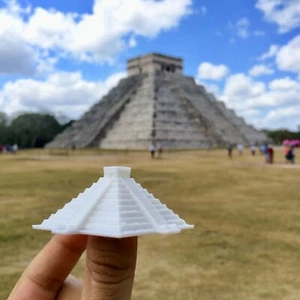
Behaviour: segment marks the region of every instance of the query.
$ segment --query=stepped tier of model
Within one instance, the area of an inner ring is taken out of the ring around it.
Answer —
[[[58,234],[81,234],[102,236],[120,238],[124,237],[144,235],[156,233],[163,234],[169,234],[178,233],[184,229],[192,229],[194,226],[188,224],[164,205],[157,199],[140,185],[136,183],[134,179],[130,177],[130,168],[126,167],[104,167],[104,177],[100,179],[90,187],[47,219],[43,221],[41,225],[33,225],[34,229],[48,230]]]
[[[77,121],[46,146],[50,148],[74,148],[97,147],[105,149],[147,149],[151,143],[159,143],[164,149],[186,149],[216,147],[221,147],[230,144],[264,144],[268,139],[264,133],[245,123],[244,119],[237,116],[233,110],[226,108],[225,104],[219,101],[211,94],[207,92],[203,86],[197,85],[192,77],[182,75],[183,63],[181,59],[157,54],[148,54],[128,61],[128,77],[124,79]]]

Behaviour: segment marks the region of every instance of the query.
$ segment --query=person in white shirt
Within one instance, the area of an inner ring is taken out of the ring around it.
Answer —
[[[238,144],[237,146],[239,154],[242,155],[243,154],[244,146],[242,144]]]
[[[149,148],[149,149],[151,156],[152,159],[155,158],[155,154],[156,148],[154,144],[155,143],[152,143]]]

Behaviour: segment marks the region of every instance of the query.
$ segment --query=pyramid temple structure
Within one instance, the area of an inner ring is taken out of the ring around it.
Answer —
[[[128,76],[120,81],[118,85],[107,94],[79,119],[47,145],[48,148],[75,148],[98,147],[105,149],[147,149],[151,143],[159,143],[164,149],[191,149],[200,148],[223,147],[229,144],[261,144],[268,140],[267,136],[262,132],[249,125],[231,109],[227,108],[223,102],[217,100],[214,95],[206,91],[205,87],[196,83],[193,77],[183,75],[183,59],[154,53],[142,56],[128,60],[127,65]]]

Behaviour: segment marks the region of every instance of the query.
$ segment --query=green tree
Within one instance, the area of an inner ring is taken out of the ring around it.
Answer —
[[[9,136],[8,140],[10,144],[17,143],[20,147],[25,148],[43,147],[47,143],[51,141],[54,137],[57,134],[61,131],[63,126],[60,125],[55,118],[55,117],[49,114],[29,113],[24,114],[20,115],[12,121],[9,127]]]
[[[6,144],[8,136],[8,130],[7,126],[8,122],[8,118],[6,114],[4,112],[0,112],[0,144]]]
[[[266,134],[273,140],[275,144],[282,144],[284,140],[289,139],[293,140],[294,139],[300,139],[300,131],[297,132],[288,130],[286,129],[279,129],[277,130],[265,130]]]

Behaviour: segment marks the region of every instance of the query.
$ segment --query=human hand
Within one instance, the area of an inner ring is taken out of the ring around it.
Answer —
[[[26,269],[19,280],[8,299],[9,300],[127,300],[131,298],[131,293],[134,279],[137,251],[137,237],[126,238],[122,239],[108,238],[92,236],[76,235],[71,236],[55,235],[44,248],[35,258]],[[81,255],[86,249],[86,261],[85,274],[83,284],[69,274],[78,261]]]

